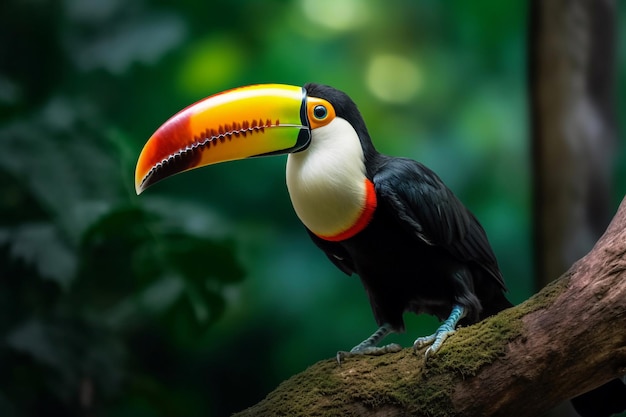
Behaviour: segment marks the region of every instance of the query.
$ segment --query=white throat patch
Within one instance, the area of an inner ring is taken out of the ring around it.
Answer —
[[[287,185],[295,212],[307,228],[319,236],[328,236],[337,235],[355,224],[363,211],[366,197],[364,154],[358,135],[352,126],[344,119],[336,117],[332,122],[325,126],[312,130],[311,143],[306,150],[288,155],[286,171]]]

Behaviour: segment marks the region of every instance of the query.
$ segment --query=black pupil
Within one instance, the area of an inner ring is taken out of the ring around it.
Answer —
[[[314,108],[314,116],[318,119],[323,119],[327,114],[327,110],[324,106],[320,105],[319,105]]]

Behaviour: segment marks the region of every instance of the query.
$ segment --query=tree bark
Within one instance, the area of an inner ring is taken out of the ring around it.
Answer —
[[[424,361],[424,350],[414,354],[411,349],[376,357],[349,358],[339,367],[334,359],[322,361],[284,382],[261,402],[237,415],[241,417],[262,415],[335,416],[537,416],[563,401],[578,395],[626,373],[626,285],[626,198],[607,230],[589,254],[574,264],[567,273],[525,302],[474,325],[460,329],[445,342],[437,354]]]
[[[538,290],[565,271],[567,267],[586,253],[601,234],[610,220],[612,210],[611,189],[611,176],[617,136],[615,85],[616,81],[616,0],[534,0],[530,2],[529,53],[529,74],[530,114],[534,180],[535,274]]]
[[[617,127],[615,111],[616,11],[616,0],[531,0],[530,5],[529,34],[529,78],[531,135],[533,160],[535,281],[537,290],[542,288],[590,249],[610,220],[612,210],[611,189],[612,162],[617,134]],[[567,402],[550,413],[551,417],[577,416]]]

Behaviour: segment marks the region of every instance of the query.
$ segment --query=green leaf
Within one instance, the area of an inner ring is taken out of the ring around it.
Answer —
[[[224,218],[216,213],[208,206],[163,196],[145,196],[141,195],[141,205],[149,213],[153,214],[151,226],[156,234],[177,233],[183,233],[191,236],[195,236],[218,239],[222,239],[233,234],[235,230],[230,223]]]
[[[27,116],[0,127],[0,168],[7,172],[29,190],[34,199],[46,209],[69,237],[77,240],[93,217],[89,215],[97,207],[100,212],[120,202],[125,193],[117,162],[113,156],[112,146],[99,132],[98,115],[91,110],[92,106],[87,102],[60,97],[53,97],[39,110]]]
[[[143,313],[160,315],[183,299],[187,304],[193,320],[204,325],[214,321],[224,311],[225,303],[222,286],[242,281],[245,272],[236,256],[236,245],[232,240],[210,236],[223,234],[226,227],[220,224],[217,217],[190,204],[180,204],[164,199],[153,199],[147,210],[139,206],[121,207],[102,216],[88,229],[82,240],[83,256],[82,275],[100,283],[101,298],[105,288],[110,288],[111,295],[129,293],[129,283],[133,283],[134,293],[109,308],[108,319],[116,327]],[[117,259],[114,264],[109,259]]]
[[[164,314],[182,297],[184,288],[184,279],[176,275],[165,275],[161,277],[157,276],[138,293],[130,294],[111,308],[104,314],[105,320],[112,328],[120,329],[133,324],[135,319],[142,316],[145,313],[153,315],[159,315]]]
[[[11,256],[35,267],[41,277],[52,280],[62,287],[67,289],[75,277],[77,265],[77,260],[75,252],[66,242],[53,224],[41,223],[28,223],[15,227],[10,233],[5,229],[0,235],[0,242],[4,241],[9,243]]]
[[[188,279],[195,281],[199,281],[209,278],[225,283],[232,283],[241,281],[245,273],[235,255],[233,241],[220,241],[177,234],[171,234],[166,237],[164,251],[164,255],[168,265]]]
[[[127,16],[111,16],[107,23],[100,26],[95,35],[87,36],[81,31],[75,29],[68,38],[68,53],[80,70],[87,71],[102,68],[114,74],[120,74],[126,72],[131,65],[137,62],[148,64],[155,62],[163,55],[183,42],[186,35],[186,23],[176,15],[171,13],[154,13],[142,15],[139,19]],[[70,1],[77,17],[89,18],[90,14],[85,14],[83,1]]]
[[[47,381],[59,397],[67,400],[75,397],[84,378],[90,378],[104,395],[110,395],[118,389],[122,376],[123,351],[114,334],[98,323],[81,319],[55,317],[44,319],[29,319],[17,325],[6,337],[6,345],[13,350],[29,356],[35,361],[36,366],[46,370]]]

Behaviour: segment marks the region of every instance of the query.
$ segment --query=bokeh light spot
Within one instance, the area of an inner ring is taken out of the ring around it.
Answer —
[[[234,83],[244,67],[243,57],[244,53],[243,48],[231,38],[209,38],[194,43],[190,48],[183,61],[179,74],[179,84],[182,90],[195,95],[199,91],[207,91],[222,90],[226,86]]]
[[[358,27],[366,22],[370,14],[367,2],[356,0],[301,0],[302,9],[306,18],[312,22],[329,29],[337,31],[347,31]]]
[[[374,56],[369,63],[366,74],[366,83],[371,93],[381,100],[392,103],[405,103],[411,100],[418,93],[422,86],[422,77],[418,66],[414,61],[404,56],[388,54],[380,54]]]

